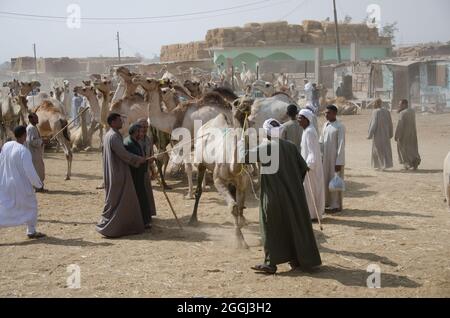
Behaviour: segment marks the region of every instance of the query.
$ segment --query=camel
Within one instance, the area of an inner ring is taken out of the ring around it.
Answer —
[[[198,136],[204,136],[195,142],[195,153],[196,159],[200,162],[198,168],[199,173],[195,195],[195,202],[193,212],[189,223],[194,226],[198,221],[197,214],[198,208],[202,193],[202,182],[208,165],[214,164],[213,178],[215,187],[227,203],[229,209],[234,218],[235,224],[235,232],[238,248],[249,248],[240,229],[247,224],[244,215],[246,191],[252,180],[244,165],[239,163],[238,158],[236,141],[241,137],[243,127],[246,115],[250,108],[236,107],[236,102],[233,107],[232,116],[220,114],[200,128],[198,132]],[[223,160],[225,158],[230,160]]]
[[[20,86],[20,82],[18,80],[14,79],[12,80],[14,81],[5,82],[3,83],[3,87],[8,87],[11,92],[12,92],[14,96],[17,96],[19,94]]]
[[[271,97],[276,91],[272,83],[261,80],[258,80],[250,84],[252,88],[252,90],[256,90],[260,91],[267,97]]]
[[[28,112],[27,96],[31,91],[40,86],[40,83],[36,81],[30,82],[20,82],[17,91],[17,95],[13,95],[10,87],[6,86],[3,88],[0,96],[0,110],[1,116],[0,127],[2,138],[2,143],[4,143],[8,137],[12,137],[12,132],[17,125],[22,124],[26,124],[26,119]]]
[[[168,81],[175,84],[175,83],[179,83],[178,78],[168,71],[167,67],[168,66],[164,65],[160,72],[162,75],[160,78],[165,81]]]
[[[95,132],[95,130],[99,128],[98,125],[91,125],[88,130],[87,123],[87,112],[84,112],[84,107],[79,108],[80,120],[80,126],[71,129],[70,134],[70,138],[72,145],[72,152],[77,152],[83,150],[88,151],[92,142],[91,138]]]
[[[68,123],[67,119],[59,107],[54,106],[50,100],[44,100],[41,104],[33,109],[33,110],[37,115],[39,119],[38,128],[42,138],[51,138],[63,129]],[[65,180],[70,180],[71,174],[72,159],[73,157],[71,147],[70,133],[67,126],[62,133],[58,134],[55,138],[63,149],[67,162],[67,170]]]
[[[231,114],[230,106],[218,93],[210,93],[204,96],[199,101],[195,100],[181,103],[172,111],[168,113],[162,111],[160,105],[162,97],[161,88],[164,84],[157,80],[149,78],[140,77],[136,77],[133,82],[140,85],[146,92],[146,100],[148,104],[148,117],[152,127],[163,132],[170,134],[177,128],[183,128],[189,130],[190,136],[194,136],[196,128],[195,121],[199,121],[203,124],[214,118],[218,115],[222,113],[229,115]],[[192,197],[192,166],[187,166],[188,181],[190,182],[188,197]]]
[[[91,115],[91,128],[88,130],[93,133],[97,130],[95,126],[99,125],[100,144],[102,144],[103,134],[103,129],[104,125],[101,121],[102,117],[102,109],[97,94],[96,89],[92,84],[91,86],[91,81],[83,81],[84,87],[78,86],[74,87],[74,92],[82,96],[86,97],[89,103],[90,107],[89,111]],[[92,142],[92,136],[89,136],[88,140]],[[92,146],[89,143],[88,147]]]
[[[200,82],[196,81],[186,80],[184,83],[184,87],[189,91],[191,96],[195,98],[197,98],[201,97],[202,94]]]
[[[94,88],[101,94],[99,101],[101,106],[100,107],[101,110],[100,119],[101,126],[103,126],[103,128],[108,129],[107,121],[107,117],[108,117],[111,99],[111,94],[112,82],[109,80],[104,79],[99,81],[98,80],[93,83]],[[102,127],[99,128],[102,129]]]
[[[121,66],[116,70],[116,74],[119,79],[120,79],[119,84],[113,97],[111,103],[114,103],[121,99],[134,95],[138,86],[132,83],[132,80],[137,74],[130,72],[128,68]]]
[[[256,74],[250,70],[247,66],[246,62],[242,62],[242,71],[240,74],[240,78],[242,83],[242,87],[247,87],[245,86],[250,85],[256,81]]]
[[[62,86],[53,86],[53,89],[55,94],[55,98],[63,105],[65,114],[70,114],[71,112],[71,102],[72,98],[69,85],[69,81],[68,80],[64,80]]]
[[[444,181],[444,190],[447,204],[450,210],[450,151],[447,155],[447,156],[444,161],[444,167],[443,171]]]
[[[9,94],[9,88],[4,88],[0,97],[0,129],[1,141],[3,145],[8,139],[13,137],[13,132],[14,128],[22,122],[22,124],[25,124],[25,118],[28,112],[27,105],[27,101],[25,96],[13,96]]]

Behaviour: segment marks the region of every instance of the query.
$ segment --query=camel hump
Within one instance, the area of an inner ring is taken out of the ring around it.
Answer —
[[[234,100],[238,99],[238,97],[231,89],[224,87],[216,87],[218,88],[214,88],[213,91],[214,92],[218,93],[226,99],[235,101]]]
[[[213,104],[219,106],[229,109],[231,107],[227,100],[220,94],[220,93],[212,91],[214,92],[209,92],[204,95],[199,101],[198,105],[199,107]]]
[[[48,100],[44,100],[41,104],[34,108],[32,111],[35,112],[39,110],[52,112],[57,113],[61,113],[61,110],[57,107],[50,101]]]

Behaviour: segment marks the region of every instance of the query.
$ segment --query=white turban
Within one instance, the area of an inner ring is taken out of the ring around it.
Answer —
[[[314,115],[311,111],[312,110],[306,109],[302,109],[299,114],[299,116],[305,116],[303,117],[307,118],[310,123],[313,123]]]
[[[267,120],[266,120],[263,125],[263,128],[268,136],[275,138],[280,138],[284,127],[281,124],[278,120],[272,118]],[[279,124],[279,126],[277,127],[272,126],[271,122],[275,122]]]

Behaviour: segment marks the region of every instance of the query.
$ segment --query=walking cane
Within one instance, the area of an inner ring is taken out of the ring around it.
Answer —
[[[158,181],[161,185],[162,189],[162,191],[166,199],[173,214],[175,218],[180,229],[184,229],[183,228],[177,216],[175,211],[167,194],[158,174],[156,174]],[[157,159],[154,157],[150,157],[145,160]]]
[[[313,203],[315,210],[318,221],[319,222],[320,230],[323,231],[323,228],[317,207],[314,195],[312,190],[310,176],[309,177],[309,172],[307,172],[307,176],[308,180],[309,188],[313,201]]]

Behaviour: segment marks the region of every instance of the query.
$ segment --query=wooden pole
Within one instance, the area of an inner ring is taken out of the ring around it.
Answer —
[[[335,27],[336,39],[336,43],[337,55],[338,63],[339,65],[342,61],[341,57],[340,42],[338,26],[337,14],[336,5],[336,0],[333,0],[334,13]]]
[[[158,175],[157,173],[156,175],[157,179],[161,186],[162,190],[163,193],[166,199],[173,214],[180,229],[184,229],[183,228],[172,205],[172,204],[165,190],[165,188]]]
[[[317,218],[320,228],[321,231],[323,231],[323,227],[321,222],[321,218],[320,218],[316,203],[313,191],[312,190],[311,181],[309,173],[309,171],[308,170],[307,175],[308,181],[310,193],[311,193],[315,210]]]

